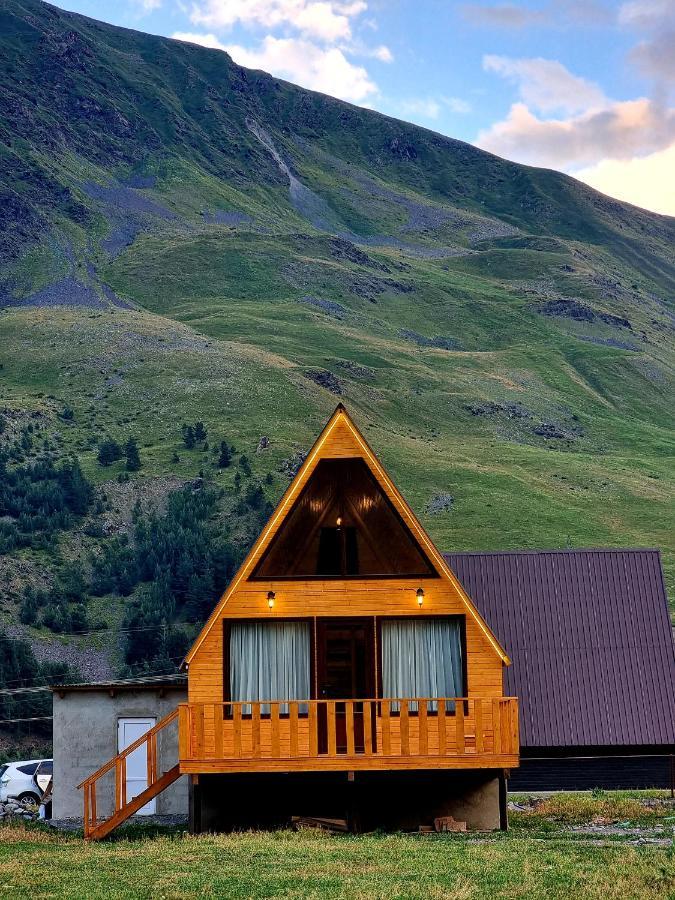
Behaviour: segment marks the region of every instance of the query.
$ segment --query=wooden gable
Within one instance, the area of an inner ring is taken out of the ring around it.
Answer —
[[[209,679],[222,680],[222,619],[232,617],[311,616],[420,614],[414,599],[421,578],[429,579],[429,592],[435,604],[428,607],[429,614],[464,614],[471,623],[470,632],[495,660],[508,665],[508,657],[453,573],[389,477],[344,407],[340,403],[324,428],[295,477],[186,657],[185,663],[191,665],[202,647],[211,659],[204,670],[211,672]],[[419,571],[386,572],[355,578],[310,579],[305,573],[272,577],[265,568],[265,560],[281,546],[284,526],[288,527],[302,497],[311,497],[311,480],[325,460],[361,460],[394,515],[387,526],[410,538],[407,566],[427,566]],[[270,589],[280,598],[274,609],[269,609],[265,599]]]

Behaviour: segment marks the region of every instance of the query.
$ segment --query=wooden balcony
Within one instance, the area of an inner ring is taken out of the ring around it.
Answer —
[[[517,767],[519,757],[518,708],[517,698],[470,698],[371,700],[320,700],[263,703],[181,704],[179,708],[179,763],[181,773],[205,773],[302,771],[503,768]]]

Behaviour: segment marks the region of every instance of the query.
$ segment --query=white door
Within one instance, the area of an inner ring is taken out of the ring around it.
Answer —
[[[147,745],[144,743],[126,757],[126,774],[127,794],[126,798],[127,803],[147,788]],[[155,718],[148,717],[146,718],[119,718],[118,723],[118,753],[132,744],[157,723]],[[154,798],[138,811],[138,815],[153,815],[156,809]]]

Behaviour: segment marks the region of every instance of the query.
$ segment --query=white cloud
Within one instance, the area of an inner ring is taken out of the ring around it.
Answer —
[[[393,62],[394,57],[392,53],[388,47],[384,45],[380,45],[372,50],[371,55],[375,58],[382,62],[389,63]]]
[[[217,30],[228,29],[238,23],[246,27],[261,27],[273,29],[286,25],[298,30],[302,35],[328,42],[350,39],[351,35],[351,20],[367,10],[367,4],[362,0],[343,2],[339,0],[196,0],[192,6],[191,20],[194,24]]]
[[[606,194],[653,211],[669,215],[675,215],[675,180],[672,176],[675,169],[675,143],[669,147],[644,157],[625,160],[604,160],[593,166],[576,172],[574,176]]]
[[[451,112],[461,114],[467,114],[471,112],[472,108],[470,103],[460,98],[454,97],[443,97],[442,101],[448,108]]]
[[[621,25],[643,28],[659,27],[666,20],[675,18],[675,9],[671,0],[633,0],[622,3],[619,9],[618,20]]]
[[[462,6],[462,12],[465,18],[478,24],[490,27],[522,28],[532,25],[546,24],[549,20],[547,12],[507,3],[490,6],[484,6],[474,3],[467,3]]]
[[[599,86],[572,73],[558,61],[544,58],[515,58],[486,54],[483,58],[483,68],[489,72],[494,72],[517,86],[519,95],[525,104],[541,112],[552,112],[559,111],[571,114],[605,106],[607,101],[603,92]]]
[[[174,32],[171,36],[172,39],[196,44],[208,48],[226,51],[225,45],[218,39],[216,35],[209,33],[179,32]]]
[[[143,12],[150,12],[155,10],[161,8],[162,4],[162,0],[134,0],[135,4],[140,7]]]
[[[360,102],[377,92],[377,87],[370,78],[366,69],[350,62],[341,49],[334,47],[325,48],[300,38],[277,38],[268,34],[259,46],[253,49],[237,45],[229,45],[225,48],[237,63],[250,68],[258,68],[306,87],[352,102]]]
[[[523,103],[514,103],[506,119],[479,134],[476,143],[484,149],[520,162],[572,170],[595,165],[605,159],[628,160],[664,149],[675,140],[675,110],[666,109],[645,97],[633,101],[615,102],[601,110],[593,110],[565,119],[543,119],[538,117]]]
[[[400,102],[399,107],[401,115],[406,116],[417,116],[428,119],[437,119],[441,111],[441,106],[439,102],[432,98],[411,98]]]

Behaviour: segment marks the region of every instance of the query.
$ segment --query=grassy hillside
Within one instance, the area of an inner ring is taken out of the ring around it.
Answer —
[[[509,163],[459,142],[238,67],[223,53],[111,27],[30,0],[4,0],[0,9],[0,388],[7,426],[0,442],[13,447],[31,418],[41,423],[53,456],[75,456],[108,505],[108,526],[94,529],[87,518],[62,532],[54,546],[13,551],[1,562],[3,612],[14,622],[26,582],[50,586],[62,567],[98,554],[120,530],[129,532],[134,502],[162,510],[169,492],[197,479],[223,488],[219,521],[245,547],[258,521],[242,511],[236,467],[219,469],[214,449],[224,439],[251,460],[253,481],[273,503],[287,484],[288,461],[307,448],[339,399],[346,403],[441,549],[646,545],[662,547],[672,598],[675,576],[673,456],[675,377],[675,222],[611,200],[560,174]],[[102,439],[131,437],[140,441],[142,468],[124,480],[123,461],[104,468],[96,460]],[[113,595],[95,601],[95,620],[118,626],[129,600]],[[180,424],[203,420],[211,448],[184,448]],[[31,624],[24,629],[33,639],[62,640]],[[21,452],[29,461],[46,452],[35,442]],[[106,645],[113,667],[121,662],[113,638]]]

